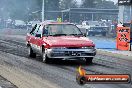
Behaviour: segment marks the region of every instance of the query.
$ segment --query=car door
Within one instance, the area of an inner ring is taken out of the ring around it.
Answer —
[[[27,40],[29,42],[30,44],[32,48],[32,44],[34,44],[34,34],[36,30],[37,24],[32,28],[32,31],[31,31],[29,35],[28,33]]]
[[[43,30],[43,26],[41,25],[40,24],[38,31],[36,33],[36,42],[35,40],[36,48],[36,53],[41,53],[42,48],[41,47],[43,43],[42,34]]]
[[[33,32],[29,34],[31,34],[30,40],[30,44],[33,50],[36,51],[36,46],[37,48],[36,41],[36,34],[38,30],[40,25],[36,25],[36,26]]]

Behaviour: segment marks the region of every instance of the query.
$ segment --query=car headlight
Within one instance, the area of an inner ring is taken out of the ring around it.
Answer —
[[[82,49],[88,49],[88,47],[82,47]]]
[[[82,47],[82,49],[94,49],[96,47],[91,46],[89,47]]]

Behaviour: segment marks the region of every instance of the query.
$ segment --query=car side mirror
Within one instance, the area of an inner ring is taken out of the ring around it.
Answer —
[[[36,37],[37,37],[41,38],[41,34],[36,34],[35,38]]]
[[[87,37],[87,33],[83,33],[83,36]]]

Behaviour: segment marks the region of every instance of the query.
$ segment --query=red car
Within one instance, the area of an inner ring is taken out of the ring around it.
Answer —
[[[96,54],[95,44],[93,42],[83,35],[79,28],[75,25],[70,23],[66,23],[48,22],[42,22],[44,23],[36,24],[33,28],[31,32],[27,34],[26,40],[29,53],[28,51],[28,53],[30,57],[36,57],[36,54],[40,54],[42,57],[43,62],[48,63],[54,60],[61,59],[61,60],[64,59],[85,59],[86,61],[86,63],[92,63],[93,58]]]

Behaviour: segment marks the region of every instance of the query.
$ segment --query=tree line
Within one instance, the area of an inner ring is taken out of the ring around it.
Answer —
[[[22,19],[26,21],[27,20],[29,20],[33,18],[39,18],[41,17],[42,1],[43,0],[0,0],[0,18],[4,18],[5,19],[11,17],[9,18],[16,19]],[[45,11],[58,11],[67,9],[72,8],[103,8],[112,9],[116,9],[117,7],[118,6],[114,5],[114,2],[110,1],[102,0],[82,0],[82,3],[80,4],[78,4],[77,0],[44,0],[45,2]],[[37,13],[39,14],[36,14]]]

